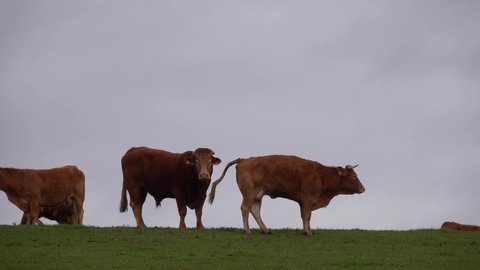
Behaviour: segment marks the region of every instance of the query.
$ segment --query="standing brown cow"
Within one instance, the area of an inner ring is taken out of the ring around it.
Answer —
[[[130,204],[135,216],[137,227],[142,228],[146,228],[142,215],[142,207],[147,195],[153,196],[158,207],[164,198],[175,198],[177,203],[178,210],[180,217],[180,223],[179,228],[182,230],[186,229],[185,218],[187,211],[187,206],[191,209],[195,209],[197,221],[196,228],[204,228],[201,220],[203,207],[213,170],[213,166],[218,164],[222,161],[214,156],[214,152],[207,148],[199,148],[194,151],[189,151],[182,153],[171,153],[166,151],[153,149],[145,147],[139,147],[128,150],[121,160],[123,175],[123,183],[120,206],[120,212],[127,212],[127,204],[126,191],[128,191],[130,198]]]
[[[46,209],[62,205],[68,200],[72,200],[72,204],[69,209],[71,216],[66,218],[73,224],[82,224],[83,220],[83,205],[85,194],[85,178],[83,172],[79,170],[76,166],[65,166],[65,167],[41,170],[5,168],[0,168],[0,189],[6,193],[8,199],[25,213],[22,219],[22,224],[41,224],[39,219],[42,215],[42,209]]]
[[[311,211],[327,206],[333,197],[340,194],[350,194],[361,193],[365,190],[353,169],[357,166],[335,167],[327,167],[317,162],[303,159],[295,156],[272,155],[270,156],[253,157],[246,159],[238,159],[228,163],[219,179],[213,183],[209,199],[210,203],[214,201],[216,187],[222,180],[230,166],[237,163],[236,170],[237,184],[243,196],[241,208],[245,233],[251,233],[248,222],[248,214],[251,213],[260,227],[263,233],[268,233],[269,231],[263,222],[260,213],[262,198],[266,194],[272,198],[281,197],[298,202],[300,206],[304,232],[308,235],[313,235],[310,226]]]

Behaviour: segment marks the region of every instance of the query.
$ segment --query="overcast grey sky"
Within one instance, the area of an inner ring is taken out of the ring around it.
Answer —
[[[367,191],[360,195],[335,197],[327,208],[313,212],[311,228],[411,229],[437,228],[446,220],[480,225],[479,203],[480,176],[480,31],[480,1],[0,1],[0,167],[47,168],[76,164],[86,175],[85,224],[96,226],[135,225],[132,210],[122,214],[118,211],[122,181],[120,159],[129,147],[142,145],[177,152],[208,146],[224,161],[214,171],[214,181],[228,162],[236,158],[272,154],[289,154],[315,160],[325,165],[361,164],[356,170]],[[204,225],[208,227],[241,227],[241,196],[235,181],[235,170],[231,169],[218,189],[215,204],[204,206]],[[270,228],[302,228],[298,204],[292,201],[265,197],[261,213]],[[178,226],[179,219],[174,199],[165,199],[157,210],[150,196],[143,207],[146,226]],[[0,224],[19,223],[21,212],[0,192]],[[187,226],[195,226],[194,211],[188,211]]]

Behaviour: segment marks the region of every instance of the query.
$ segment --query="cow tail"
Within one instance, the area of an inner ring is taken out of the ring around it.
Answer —
[[[128,209],[128,202],[126,194],[126,188],[124,184],[122,187],[121,198],[120,205],[119,210],[120,208],[120,212],[126,212]]]
[[[243,159],[239,158],[237,159],[232,161],[227,164],[220,178],[214,182],[213,182],[211,190],[209,194],[209,203],[212,204],[214,200],[215,197],[216,187],[223,179],[227,171],[232,165],[236,164],[242,160]]]

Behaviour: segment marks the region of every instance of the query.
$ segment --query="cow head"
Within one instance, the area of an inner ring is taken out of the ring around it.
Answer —
[[[221,163],[221,159],[214,156],[215,153],[210,149],[206,148],[197,148],[192,154],[185,157],[185,163],[188,165],[195,166],[199,181],[200,180],[206,182],[210,181],[213,170],[213,165],[217,165],[217,164]]]
[[[358,165],[353,166],[349,165],[348,165],[344,168],[338,167],[337,170],[341,178],[342,188],[342,193],[345,194],[349,194],[362,193],[366,190],[362,184],[358,178],[354,170]]]

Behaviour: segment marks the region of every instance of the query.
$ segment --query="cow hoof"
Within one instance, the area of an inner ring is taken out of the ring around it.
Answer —
[[[304,235],[309,236],[313,236],[313,232],[309,231],[310,232],[304,232]]]
[[[263,231],[264,230],[260,231],[264,234],[269,234],[269,235],[273,233],[269,230]]]

